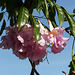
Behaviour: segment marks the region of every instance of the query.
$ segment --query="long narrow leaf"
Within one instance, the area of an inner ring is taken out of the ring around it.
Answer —
[[[20,11],[17,22],[18,24],[19,30],[21,27],[22,26],[27,23],[29,16],[29,12],[25,7],[21,7],[20,10]]]
[[[68,21],[71,28],[71,31],[74,37],[75,37],[75,22],[73,18],[69,13],[68,15],[68,12],[62,7],[63,10]]]
[[[55,3],[54,4],[55,6],[57,11],[59,22],[60,27],[64,21],[64,13],[61,7]]]
[[[38,43],[39,40],[41,35],[40,31],[40,27],[39,24],[31,14],[30,19],[31,24],[34,26],[34,37],[37,43]]]
[[[46,8],[45,13],[46,17],[48,18],[49,16],[48,5],[47,1],[45,0],[44,0],[45,6],[45,10]]]

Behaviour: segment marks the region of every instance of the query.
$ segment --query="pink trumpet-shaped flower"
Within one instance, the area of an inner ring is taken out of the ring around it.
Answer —
[[[63,50],[66,46],[67,45],[65,41],[68,41],[69,39],[70,38],[65,38],[61,35],[64,35],[64,32],[65,30],[59,26],[55,28],[51,31],[52,38],[49,40],[52,40],[53,46],[52,44],[51,50],[54,54],[59,53]]]

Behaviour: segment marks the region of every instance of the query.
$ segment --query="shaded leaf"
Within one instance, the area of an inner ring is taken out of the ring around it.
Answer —
[[[58,0],[53,0],[55,2]]]
[[[38,0],[25,0],[25,6],[29,11],[29,13],[32,13],[33,11],[33,9],[37,8],[38,4]]]
[[[39,14],[40,16],[40,11],[42,10],[42,6],[38,8],[37,7],[37,11]]]
[[[55,7],[52,0],[47,0],[49,3],[48,9],[49,11],[49,18],[52,23],[53,26],[56,27],[57,27],[57,25],[55,19],[56,12]]]
[[[71,61],[69,66],[70,68],[69,74],[67,75],[75,75],[73,72],[75,71],[75,53],[72,58],[72,61]]]
[[[43,1],[44,0],[40,0],[39,2],[38,0],[38,5],[36,9],[39,14],[40,14],[40,11],[44,8],[42,7]]]
[[[19,30],[21,27],[22,26],[27,23],[27,22],[29,18],[29,11],[26,9],[28,8],[22,7],[21,6],[20,10],[17,22],[18,24]]]
[[[0,31],[0,36],[2,34],[6,26],[6,23],[4,19],[3,24]]]
[[[52,13],[53,11],[53,2],[51,0],[47,0],[49,3],[50,8],[51,6]]]
[[[1,21],[3,17],[3,13],[0,13],[0,21]]]
[[[74,17],[75,15],[73,14],[68,14],[72,17]],[[64,21],[68,21],[66,17],[64,17]]]
[[[14,13],[18,10],[16,9],[20,9],[20,8],[23,4],[22,0],[5,0],[6,2],[6,7],[8,14],[9,12],[10,17],[12,17],[16,15],[16,13]]]
[[[64,21],[64,13],[61,7],[55,3],[54,4],[56,7],[57,12],[59,21],[59,25],[61,26]]]
[[[10,22],[10,26],[14,27],[12,26],[14,26],[13,20],[13,17],[11,17]]]
[[[74,8],[73,13],[75,13],[75,9]]]

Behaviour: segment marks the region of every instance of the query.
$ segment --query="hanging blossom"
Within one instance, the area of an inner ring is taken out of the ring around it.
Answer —
[[[51,47],[51,52],[55,53],[53,54],[60,53],[67,45],[65,41],[67,41],[68,43],[69,38],[67,38],[63,37],[65,29],[64,31],[64,28],[62,28],[59,26],[55,28],[54,29],[50,21],[49,22],[50,29],[51,31],[50,36],[47,36],[51,39],[48,41],[46,41],[52,43],[53,45]]]
[[[64,28],[62,28],[59,26],[55,28],[53,26],[50,20],[48,20],[50,28],[50,32],[49,30],[44,28],[42,24],[39,22],[40,26],[41,37],[42,41],[41,39],[38,43],[43,43],[42,46],[45,42],[47,46],[48,45],[53,44],[51,47],[51,52],[55,53],[53,54],[60,53],[63,49],[64,51],[64,49],[67,45],[65,41],[67,41],[68,43],[69,38],[67,38],[63,37],[65,29],[64,31]]]
[[[36,64],[38,64],[38,61],[41,61],[47,53],[47,52],[46,48],[49,47],[45,44],[45,40],[41,37],[43,36],[41,36],[39,41],[37,45],[36,42],[34,38],[33,26],[32,26],[28,24],[25,25],[24,24],[18,32],[18,27],[12,27],[10,26],[5,28],[6,30],[6,35],[1,38],[2,42],[1,44],[0,42],[0,48],[6,49],[10,49],[11,48],[12,49],[14,54],[21,59],[26,59],[28,57],[31,61],[35,61]],[[41,33],[43,33],[44,34],[41,29],[40,32]]]
[[[39,42],[38,40],[38,44],[36,44],[36,41],[34,37],[34,33],[33,31],[34,27],[31,25],[27,24],[23,25],[19,31],[18,32],[18,27],[12,27],[10,26],[5,28],[6,30],[6,35],[1,37],[2,42],[0,44],[0,48],[6,49],[10,49],[10,48],[12,49],[14,54],[21,59],[26,59],[28,57],[31,61],[35,61],[36,64],[39,64],[40,60],[41,62],[43,57],[44,58],[47,53],[46,47],[47,49],[48,45],[53,44],[51,47],[51,52],[55,53],[53,54],[60,53],[64,48],[65,46],[66,48],[66,44],[67,45],[65,41],[68,41],[69,39],[70,38],[65,38],[61,35],[64,35],[64,32],[65,30],[59,26],[60,27],[53,28],[52,24],[50,22],[49,26],[50,24],[50,32],[47,28],[46,30],[41,23],[39,23],[40,25],[40,30],[41,36]]]

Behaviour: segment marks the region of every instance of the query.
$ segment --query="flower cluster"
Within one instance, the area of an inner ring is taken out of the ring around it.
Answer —
[[[40,41],[44,41],[42,40],[44,39],[40,38],[39,43],[39,44],[36,44],[36,42],[34,38],[34,36],[33,27],[31,25],[27,24],[23,26],[22,26],[20,30],[18,32],[18,28],[16,27],[12,27],[10,26],[5,28],[6,30],[6,35],[1,38],[2,42],[1,44],[0,42],[0,47],[4,49],[8,49],[12,48],[14,54],[20,58],[20,59],[24,59],[28,57],[31,61],[36,61],[40,60],[47,54],[47,50],[46,49],[48,46],[44,44],[46,43],[42,42],[40,43]]]
[[[64,29],[60,27],[58,27],[54,28],[51,32],[46,29],[40,24],[40,30],[41,36],[39,42],[38,40],[38,44],[37,44],[35,39],[34,36],[33,28],[34,28],[32,25],[27,24],[23,25],[19,31],[18,32],[18,27],[12,27],[10,26],[5,28],[6,30],[6,35],[1,38],[2,42],[1,44],[0,42],[0,48],[6,49],[10,49],[10,48],[12,49],[14,54],[21,59],[24,59],[28,57],[31,61],[35,61],[37,64],[37,61],[41,61],[42,57],[43,59],[44,57],[47,53],[46,47],[47,48],[49,44],[53,44],[51,48],[51,50],[54,54],[57,53],[61,52],[64,48],[66,45],[65,41],[67,41],[70,39],[62,37],[63,34],[64,36]]]

